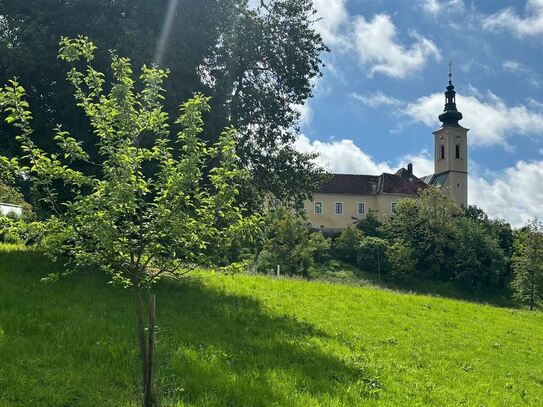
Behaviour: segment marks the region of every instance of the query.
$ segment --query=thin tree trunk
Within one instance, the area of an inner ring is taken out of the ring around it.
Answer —
[[[379,280],[381,280],[381,274],[380,257],[380,251],[378,247],[377,251],[377,255],[378,269]]]
[[[532,275],[531,282],[530,301],[530,309],[532,312],[535,300],[535,280],[534,282],[535,277],[536,276]]]
[[[136,311],[138,326],[138,335],[139,339],[140,355],[142,367],[142,383],[144,399],[144,407],[146,406],[145,402],[147,393],[147,355],[145,329],[145,325],[143,309],[141,291],[140,287],[135,287],[136,305]]]
[[[153,374],[154,370],[154,361],[155,339],[155,319],[156,301],[156,297],[154,293],[149,295],[149,306],[148,310],[149,322],[148,350],[147,357],[147,382],[146,387],[145,402],[144,407],[150,407],[155,405],[154,394],[154,388],[153,384],[154,380]]]

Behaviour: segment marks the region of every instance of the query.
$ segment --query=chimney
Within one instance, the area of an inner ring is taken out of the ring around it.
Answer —
[[[413,164],[411,163],[409,163],[407,167],[408,176],[411,177],[413,176]]]

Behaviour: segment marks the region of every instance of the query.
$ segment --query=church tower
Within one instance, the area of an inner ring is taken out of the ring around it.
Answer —
[[[452,198],[460,205],[466,209],[468,203],[467,195],[468,193],[468,165],[467,134],[468,130],[460,125],[459,122],[463,117],[462,113],[457,110],[456,103],[456,95],[455,88],[452,83],[452,73],[449,69],[449,84],[445,93],[445,103],[444,112],[438,117],[442,123],[442,127],[434,132],[435,152],[435,169],[433,178],[431,184],[441,189],[444,193]]]

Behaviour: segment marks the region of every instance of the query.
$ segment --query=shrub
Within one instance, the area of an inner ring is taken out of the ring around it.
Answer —
[[[357,262],[357,256],[359,247],[361,243],[364,238],[364,233],[351,225],[344,230],[342,232],[336,239],[333,246],[335,255],[338,259],[354,264]]]
[[[319,231],[311,233],[308,244],[313,252],[313,256],[315,261],[319,264],[323,264],[329,261],[331,256],[330,257],[331,243],[331,239],[326,237]]]
[[[13,218],[9,216],[0,216],[0,242],[23,245],[36,245],[41,241],[44,230],[42,222],[28,222],[21,219]]]
[[[389,271],[394,279],[403,280],[411,276],[415,273],[416,262],[414,258],[412,249],[402,241],[396,241],[386,249],[386,263],[388,266]]]
[[[364,218],[358,221],[356,225],[358,229],[362,231],[365,236],[376,237],[382,237],[381,234],[380,228],[382,224],[378,219],[376,215],[376,211],[372,209],[369,209],[368,212]]]
[[[458,238],[456,240],[454,261],[455,278],[472,290],[479,291],[487,287],[495,287],[499,285],[503,282],[506,271],[506,263],[503,252],[500,248],[497,239],[487,232],[483,226],[472,220],[465,218],[458,221]]]
[[[286,208],[278,208],[267,215],[263,232],[262,249],[256,258],[255,267],[258,272],[274,273],[278,264],[282,274],[293,275],[301,275],[307,278],[316,262],[321,264],[326,262],[330,256],[330,239],[325,237],[319,232],[311,232],[304,223],[303,219]]]
[[[362,269],[371,272],[376,272],[379,274],[387,270],[386,258],[386,254],[388,243],[386,240],[379,238],[371,237],[367,237],[362,239],[357,251],[356,264]]]

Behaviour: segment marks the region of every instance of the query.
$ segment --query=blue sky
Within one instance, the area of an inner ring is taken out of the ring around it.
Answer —
[[[447,0],[314,0],[321,19],[316,25],[332,51],[325,56],[326,67],[316,84],[314,97],[301,109],[303,116],[302,134],[296,145],[301,151],[318,151],[320,163],[332,172],[375,173],[394,170],[412,161],[419,177],[433,172],[433,131],[440,127],[436,117],[442,112],[449,60],[452,61],[458,108],[464,115],[463,125],[471,129],[469,136],[470,203],[483,207],[491,216],[505,218],[517,227],[531,217],[543,216],[543,0],[493,1]]]

